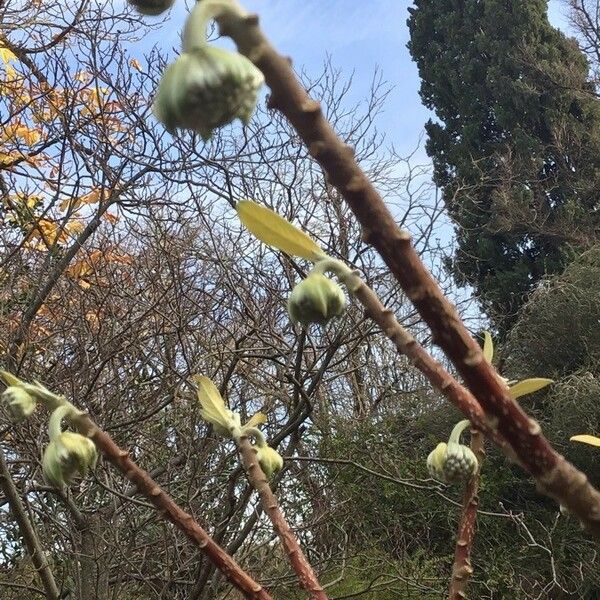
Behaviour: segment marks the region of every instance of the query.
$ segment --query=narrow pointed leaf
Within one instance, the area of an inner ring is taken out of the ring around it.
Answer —
[[[584,434],[579,435],[571,436],[570,441],[574,441],[579,442],[598,447],[600,447],[600,438],[592,435]]]
[[[509,388],[511,397],[516,399],[521,396],[535,392],[553,383],[553,380],[545,378],[531,378],[519,382]]]
[[[491,335],[488,331],[484,331],[484,338],[483,353],[484,357],[487,361],[491,363],[493,358],[493,351],[494,353],[493,343]]]
[[[0,378],[4,381],[7,386],[19,386],[22,382],[21,380],[7,371],[2,370],[0,373]]]
[[[273,211],[250,200],[238,201],[236,208],[239,218],[245,226],[254,236],[267,245],[274,247],[292,256],[296,256],[315,261],[323,257],[325,253],[312,238]]]
[[[197,393],[201,406],[205,409],[209,411],[225,409],[224,401],[219,391],[214,384],[208,377],[201,375],[194,375],[192,378],[197,386]]]
[[[244,427],[255,427],[258,425],[263,424],[267,422],[267,417],[264,413],[260,412],[257,412],[251,417],[245,425]]]

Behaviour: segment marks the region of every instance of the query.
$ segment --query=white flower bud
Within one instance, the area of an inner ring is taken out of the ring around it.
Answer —
[[[153,111],[157,119],[162,122],[170,133],[174,133],[177,128],[189,129],[198,132],[205,141],[211,137],[213,130],[238,118],[244,123],[248,123],[256,107],[258,92],[264,80],[262,73],[245,57],[241,54],[206,45],[201,45],[181,54],[177,60],[166,69],[157,91],[153,107]]]
[[[330,279],[319,273],[311,273],[302,281],[295,286],[288,300],[287,306],[290,317],[294,323],[300,322],[305,327],[311,323],[324,324],[332,318],[340,315],[345,311],[346,300],[343,291],[339,285]]]
[[[446,443],[440,442],[432,452],[428,455],[427,464],[428,471],[431,477],[439,481],[445,482],[443,467],[444,463],[447,445]]]
[[[35,398],[25,390],[18,386],[9,386],[2,394],[2,400],[6,402],[14,420],[19,421],[23,420],[30,416],[34,411],[37,405]]]

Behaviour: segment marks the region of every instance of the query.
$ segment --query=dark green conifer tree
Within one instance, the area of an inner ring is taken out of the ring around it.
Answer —
[[[408,21],[411,37],[409,48],[421,74],[421,99],[438,117],[426,123],[428,154],[433,158],[435,182],[441,187],[448,211],[456,226],[458,249],[449,265],[458,283],[473,285],[485,309],[502,330],[511,326],[520,307],[543,274],[560,272],[573,256],[597,242],[600,219],[600,104],[588,79],[588,64],[575,43],[549,24],[546,0],[416,0]]]

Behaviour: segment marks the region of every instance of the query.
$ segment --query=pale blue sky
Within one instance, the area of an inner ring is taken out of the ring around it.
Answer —
[[[408,41],[407,10],[413,1],[402,0],[241,0],[247,9],[260,15],[263,29],[280,52],[292,57],[297,68],[303,67],[309,74],[318,75],[327,52],[331,55],[333,64],[346,75],[354,74],[351,100],[359,100],[367,96],[375,67],[381,68],[384,79],[393,89],[386,103],[384,112],[377,123],[379,129],[385,133],[388,143],[392,143],[401,154],[408,154],[417,146],[425,122],[431,114],[422,106],[418,93],[419,81],[417,70],[406,47]],[[179,47],[179,34],[185,18],[185,4],[178,0],[168,22],[146,40],[151,43],[157,43],[164,48]],[[551,0],[549,7],[550,20],[554,24],[566,30],[565,6],[566,0]]]

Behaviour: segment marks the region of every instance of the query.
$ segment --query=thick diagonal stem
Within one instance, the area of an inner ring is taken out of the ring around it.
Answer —
[[[308,593],[310,598],[317,600],[327,600],[327,596],[324,591],[303,552],[294,533],[287,522],[280,508],[276,497],[271,489],[267,478],[260,466],[257,457],[257,448],[252,445],[247,435],[242,435],[239,439],[238,443],[243,465],[247,473],[251,485],[258,492],[263,507],[281,541],[290,562],[299,579],[300,584]]]
[[[478,496],[481,469],[484,455],[484,439],[482,433],[472,429],[471,436],[471,447],[478,460],[478,468],[466,486],[463,497],[462,513],[458,529],[453,566],[449,591],[449,600],[464,600],[466,596],[466,586],[473,572],[470,558],[476,530],[476,524],[478,505],[479,501]]]
[[[239,566],[229,554],[215,542],[212,538],[194,519],[191,515],[178,506],[170,496],[153,480],[149,474],[134,463],[129,457],[129,453],[118,447],[107,433],[101,430],[84,414],[71,419],[73,423],[81,433],[88,436],[109,461],[118,469],[137,487],[138,491],[150,501],[164,518],[170,521],[193,541],[216,567],[222,572],[232,585],[242,592],[245,598],[252,600],[272,600],[271,596]]]
[[[238,15],[235,10],[218,19],[222,32],[234,40],[240,52],[246,56],[262,71],[271,90],[270,106],[278,109],[287,117],[327,175],[328,179],[342,195],[363,227],[364,239],[375,247],[431,330],[435,341],[450,359],[485,412],[488,428],[499,433],[510,445],[521,463],[536,479],[540,490],[567,507],[596,538],[600,539],[600,493],[588,482],[587,477],[556,452],[542,433],[539,424],[529,417],[510,396],[506,387],[490,364],[484,360],[481,350],[460,319],[455,308],[446,298],[413,247],[410,235],[398,227],[379,194],[355,160],[353,150],[342,142],[324,116],[319,103],[311,99],[293,72],[289,60],[278,54],[261,31],[256,15]]]

